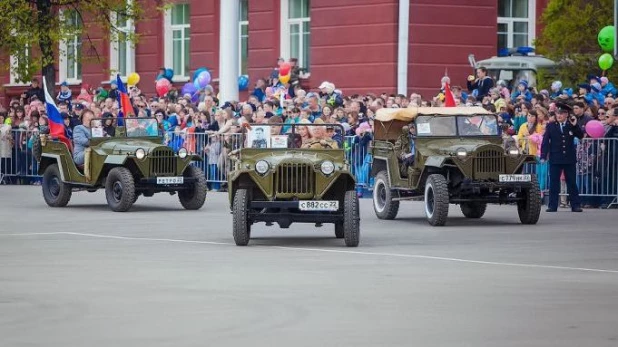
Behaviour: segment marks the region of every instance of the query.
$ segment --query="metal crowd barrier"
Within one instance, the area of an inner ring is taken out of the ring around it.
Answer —
[[[584,204],[606,206],[618,205],[618,139],[612,138],[591,139],[586,137],[577,146],[578,163],[577,168],[577,183],[580,195],[584,198]],[[198,133],[170,132],[165,135],[164,144],[176,150],[184,146],[190,153],[202,156],[203,162],[195,162],[205,173],[209,189],[214,190],[225,189],[228,174],[233,166],[228,154],[233,150],[241,147],[241,134],[212,134]],[[38,165],[32,153],[32,141],[37,132],[19,129],[0,134],[0,183],[25,184],[40,184],[41,178],[37,173]],[[339,140],[343,148],[352,173],[357,181],[357,190],[361,193],[371,189],[374,181],[371,176],[370,137],[349,136]],[[537,175],[542,193],[546,196],[549,190],[549,165],[538,160],[536,164],[527,164],[524,168],[524,173],[533,173]],[[523,150],[529,151],[531,145],[524,140],[517,143]],[[566,198],[566,189],[563,182],[561,194]]]

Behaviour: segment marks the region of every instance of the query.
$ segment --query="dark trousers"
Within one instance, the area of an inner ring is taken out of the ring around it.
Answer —
[[[571,208],[580,208],[581,203],[576,182],[576,164],[550,164],[549,200],[548,207],[550,209],[558,209],[560,190],[560,177],[562,172],[564,172],[567,189],[571,206]]]

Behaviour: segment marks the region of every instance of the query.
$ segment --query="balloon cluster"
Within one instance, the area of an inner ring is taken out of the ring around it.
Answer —
[[[279,74],[278,79],[281,83],[286,84],[288,83],[291,77],[291,64],[287,62],[285,62],[280,65],[279,70]]]
[[[599,45],[605,53],[598,58],[598,62],[599,66],[603,71],[607,70],[613,66],[614,59],[612,54],[606,52],[613,52],[614,48],[615,36],[615,31],[614,26],[606,26],[599,31],[597,39]]]
[[[156,91],[159,97],[163,97],[166,93],[167,94],[172,87],[172,79],[174,75],[173,69],[167,68],[157,76],[155,86]]]

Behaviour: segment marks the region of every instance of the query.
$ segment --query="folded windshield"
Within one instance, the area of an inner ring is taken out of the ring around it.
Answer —
[[[243,148],[258,148],[262,149],[273,148],[289,148],[324,149],[338,149],[343,148],[343,142],[344,136],[342,126],[335,124],[252,124],[245,127]]]

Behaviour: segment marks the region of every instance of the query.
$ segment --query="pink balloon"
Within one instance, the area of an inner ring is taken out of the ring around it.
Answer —
[[[586,124],[585,129],[587,134],[592,138],[601,138],[605,135],[605,130],[603,125],[600,121],[596,120],[591,120]]]
[[[160,97],[164,96],[171,88],[171,83],[169,80],[165,79],[160,79],[156,81],[156,85],[155,85],[157,93]]]

